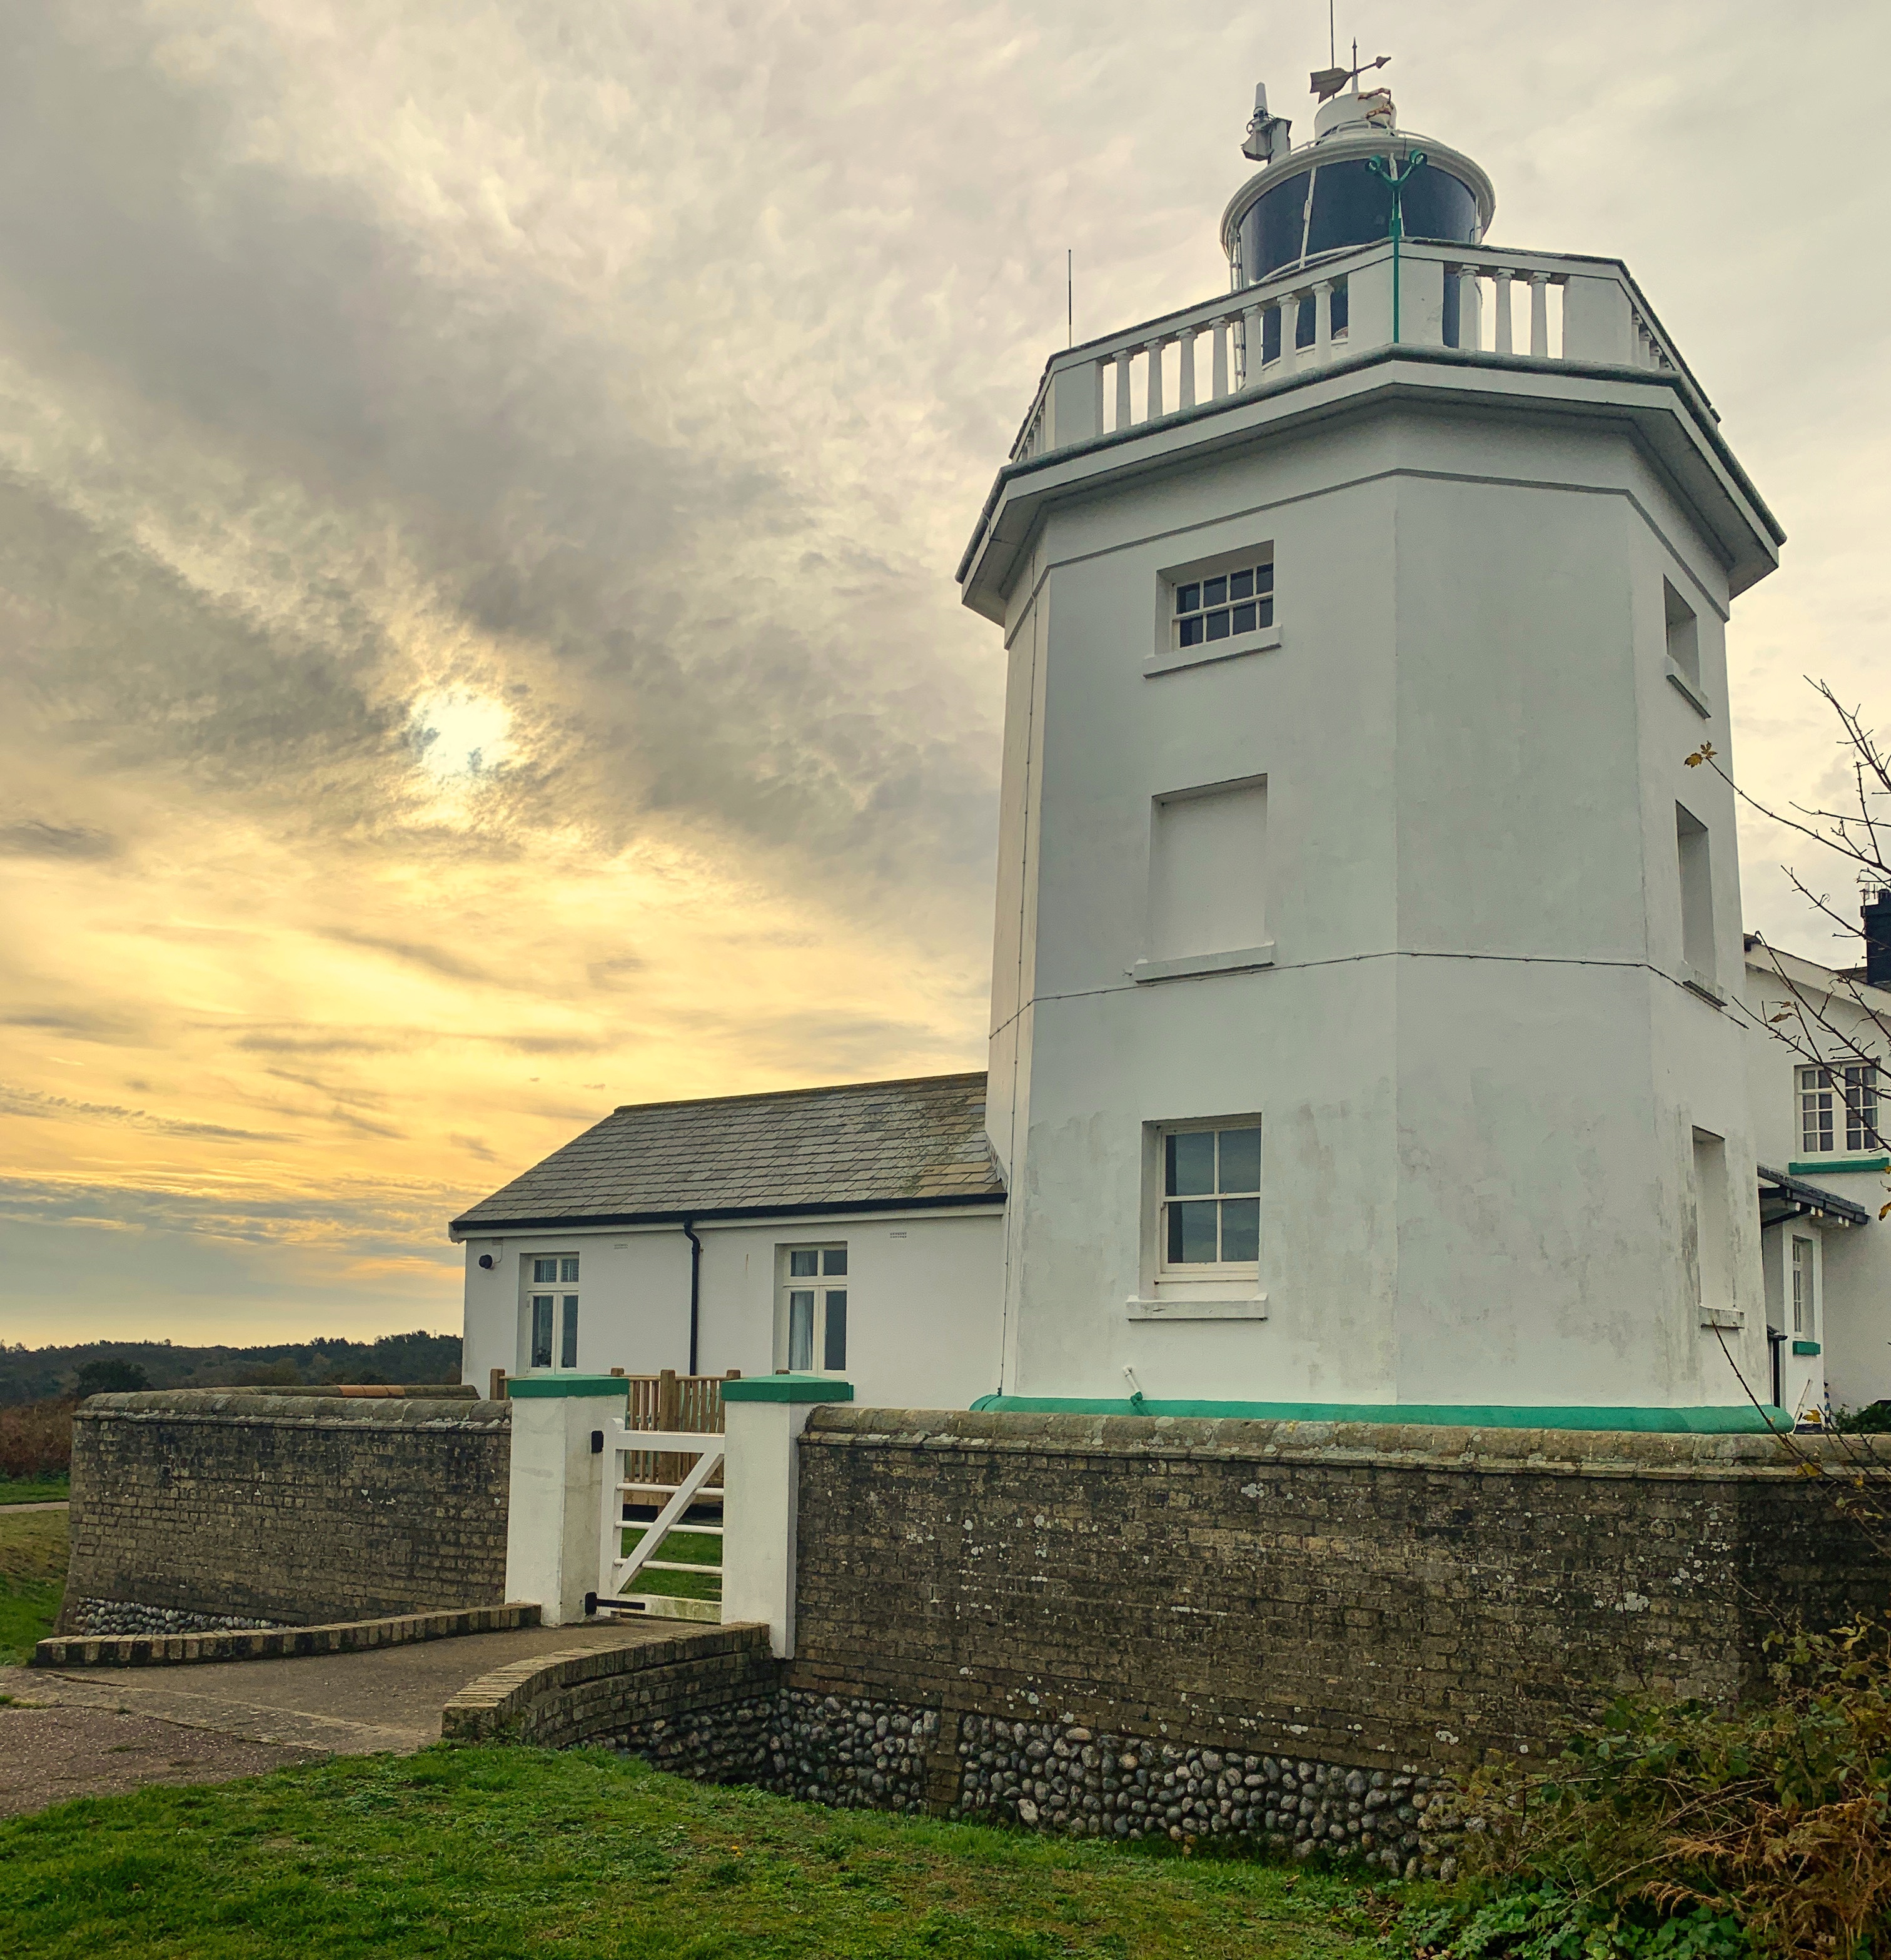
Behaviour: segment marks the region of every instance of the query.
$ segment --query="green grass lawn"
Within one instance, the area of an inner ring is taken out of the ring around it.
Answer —
[[[700,1599],[715,1599],[720,1597],[720,1572],[711,1570],[700,1578],[688,1573],[658,1572],[638,1574],[631,1583],[630,1591]],[[670,1534],[656,1557],[674,1563],[720,1567],[721,1539],[715,1535],[677,1529]],[[646,1534],[644,1526],[627,1526],[623,1533],[623,1553],[626,1557]]]
[[[35,1642],[50,1634],[60,1605],[68,1561],[68,1521],[65,1512],[0,1513],[0,1665],[17,1664],[27,1659]]]
[[[0,1826],[0,1922],[11,1955],[234,1956],[536,1955],[608,1960],[1365,1960],[1375,1952],[1370,1895],[1345,1879],[1252,1863],[1155,1856],[1109,1844],[1056,1841],[970,1826],[824,1809],[746,1790],[699,1785],[602,1752],[438,1748],[412,1758],[343,1758],[244,1783],[82,1800]]]
[[[12,1505],[68,1500],[71,1495],[69,1478],[27,1479],[0,1478],[0,1508]]]

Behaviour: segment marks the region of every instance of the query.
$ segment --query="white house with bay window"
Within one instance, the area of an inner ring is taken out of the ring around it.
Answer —
[[[1765,988],[1743,947],[1733,790],[1690,756],[1733,752],[1724,629],[1738,595],[1774,570],[1783,534],[1738,462],[1700,385],[1626,268],[1615,260],[1492,245],[1495,191],[1470,158],[1400,129],[1390,95],[1352,82],[1317,109],[1309,143],[1262,108],[1243,147],[1260,164],[1222,215],[1228,291],[1052,356],[958,566],[965,603],[1000,630],[1007,670],[988,1072],[622,1109],[453,1223],[468,1249],[467,1367],[842,1370],[872,1402],[1317,1416],[1703,1430],[1756,1425],[1762,1407],[1891,1395],[1891,1230],[1875,1222],[1883,1166],[1868,1083],[1807,1077],[1765,1031]],[[1397,243],[1386,163],[1410,171]]]

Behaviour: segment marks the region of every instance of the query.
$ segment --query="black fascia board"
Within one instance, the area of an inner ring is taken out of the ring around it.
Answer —
[[[549,1214],[494,1220],[463,1217],[450,1221],[448,1230],[452,1239],[502,1236],[522,1232],[620,1228],[649,1225],[681,1226],[686,1220],[693,1223],[1000,1205],[1005,1204],[1008,1194],[1001,1188],[993,1192],[818,1201],[791,1201],[771,1204],[727,1208],[705,1207],[643,1212]]]

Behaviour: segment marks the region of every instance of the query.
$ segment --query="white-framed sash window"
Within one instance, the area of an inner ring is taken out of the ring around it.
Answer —
[[[532,1369],[575,1369],[577,1366],[580,1297],[578,1290],[580,1257],[574,1254],[530,1257],[530,1284],[527,1296],[528,1367]]]
[[[1158,1277],[1174,1279],[1255,1276],[1259,1268],[1260,1125],[1256,1118],[1167,1125],[1160,1138],[1160,1191],[1157,1225]]]
[[[1791,1328],[1794,1338],[1815,1340],[1817,1322],[1815,1247],[1811,1238],[1794,1234],[1791,1238],[1790,1276]]]
[[[1878,1123],[1878,1071],[1876,1064],[1869,1063],[1801,1067],[1798,1071],[1801,1156],[1883,1150]]]
[[[842,1373],[847,1367],[849,1290],[847,1246],[843,1243],[811,1246],[790,1246],[780,1249],[782,1276],[777,1320],[776,1367],[796,1373]]]

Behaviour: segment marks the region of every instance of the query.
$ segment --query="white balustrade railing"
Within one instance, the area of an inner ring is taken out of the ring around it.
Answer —
[[[1054,355],[1011,453],[1014,463],[1193,410],[1391,343],[1391,248],[1381,242]],[[1616,262],[1508,251],[1406,245],[1402,250],[1400,342],[1553,362],[1570,361],[1688,372],[1623,268]]]

